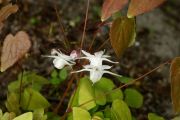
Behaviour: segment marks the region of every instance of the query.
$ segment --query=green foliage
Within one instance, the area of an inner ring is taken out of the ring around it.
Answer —
[[[40,109],[38,109],[34,110],[33,115],[33,120],[46,120],[47,119],[47,115],[44,115],[44,109],[42,108]]]
[[[0,111],[0,120],[13,120],[15,118],[16,114],[15,113],[11,112],[10,113],[6,112],[3,114],[1,108]]]
[[[142,106],[143,102],[143,97],[141,93],[136,90],[132,88],[129,88],[124,91],[125,97],[125,101],[130,107],[135,108],[140,108]]]
[[[155,114],[156,113],[149,113],[148,116],[148,120],[164,120],[164,118]]]
[[[81,104],[84,109],[85,109],[89,110],[95,107],[96,105],[94,99],[93,101],[94,97],[93,90],[91,81],[87,78],[89,77],[85,77],[81,79],[79,85],[79,94],[78,99],[79,97],[78,102],[78,103],[80,106]],[[89,101],[91,100],[91,102],[88,102]],[[87,101],[88,103],[86,103]],[[85,102],[86,104],[84,104]],[[83,103],[84,105],[82,105]]]
[[[51,74],[51,79],[50,80],[51,84],[56,85],[60,84],[62,82],[67,79],[68,75],[68,72],[66,68],[64,68],[58,72],[56,69],[53,70]]]
[[[31,88],[26,88],[23,93],[22,96],[21,102],[20,102],[23,109],[26,110],[34,110],[42,108],[44,109],[49,107],[50,105],[48,101],[37,91]]]
[[[33,116],[32,112],[28,112],[26,113],[25,113],[13,119],[14,120],[33,120]]]
[[[122,83],[126,84],[132,81],[134,79],[127,77],[123,76],[121,77],[117,77],[117,81],[118,80]]]
[[[90,116],[89,112],[82,108],[78,107],[73,107],[73,120],[91,120],[91,116]]]
[[[120,100],[116,99],[118,100],[114,100],[112,104],[111,113],[111,119],[114,120],[132,120],[132,118],[131,113],[127,105],[124,101]]]
[[[107,95],[107,100],[108,102],[112,102],[117,99],[121,99],[122,101],[123,97],[123,93],[121,89],[117,89],[115,90],[114,90],[108,94]]]

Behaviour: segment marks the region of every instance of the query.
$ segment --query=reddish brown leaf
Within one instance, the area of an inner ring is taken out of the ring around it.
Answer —
[[[180,57],[178,57],[174,59],[171,64],[170,74],[171,80],[171,95],[173,106],[175,112],[180,112]]]
[[[11,3],[3,7],[0,11],[0,30],[3,26],[3,22],[6,18],[7,19],[8,16],[16,12],[17,12],[18,8],[18,6],[16,5],[12,5]]]
[[[135,19],[133,18],[122,17],[117,19],[113,22],[113,23],[110,30],[110,38],[111,44],[117,56],[120,57],[126,49],[134,43],[136,34],[135,27]]]
[[[101,20],[104,21],[110,17],[111,15],[120,10],[128,3],[128,0],[105,0],[103,4],[102,11]]]
[[[165,1],[166,0],[131,0],[128,10],[128,15],[126,15],[130,18],[138,15],[149,11],[157,7]]]
[[[29,37],[27,33],[23,31],[19,31],[14,37],[12,34],[7,35],[4,41],[2,50],[1,61],[1,70],[2,72],[6,70],[6,69],[10,67],[21,58],[26,54],[31,46],[31,41],[30,43]]]

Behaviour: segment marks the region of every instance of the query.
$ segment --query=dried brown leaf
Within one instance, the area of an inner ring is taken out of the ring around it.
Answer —
[[[6,18],[7,19],[8,16],[12,14],[17,12],[18,8],[18,6],[16,5],[12,5],[11,3],[3,7],[0,11],[0,28],[2,28],[3,26],[3,22]],[[0,29],[0,30],[1,30],[2,29]]]
[[[128,10],[128,15],[126,15],[130,18],[131,18],[138,15],[143,13],[148,12],[153,9],[157,7],[164,2],[166,1],[164,0],[131,0]]]
[[[1,61],[1,72],[5,71],[6,69],[10,67],[14,64],[21,58],[26,54],[31,46],[31,41],[30,43],[29,37],[27,33],[23,31],[19,31],[14,37],[12,34],[7,35],[4,41],[2,50]]]
[[[135,25],[135,20],[134,18],[120,17],[113,21],[112,25],[110,29],[110,38],[111,44],[117,56],[120,57],[126,49],[134,43],[136,35],[136,32],[135,28],[136,24]]]
[[[179,112],[180,114],[180,57],[177,57],[172,61],[170,70],[171,84],[171,95],[173,106],[175,112]]]
[[[128,2],[128,0],[105,0],[103,4],[102,11],[101,20],[104,21],[110,17],[110,16],[116,12],[117,12],[123,8]]]

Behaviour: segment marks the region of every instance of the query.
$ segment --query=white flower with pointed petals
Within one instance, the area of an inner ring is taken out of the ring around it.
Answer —
[[[83,50],[82,49],[82,53],[87,56],[79,58],[82,59],[88,59],[90,61],[90,65],[94,66],[98,66],[102,65],[103,61],[106,61],[112,63],[117,63],[119,62],[114,62],[108,59],[107,58],[111,57],[107,55],[104,55],[104,51],[95,52],[94,55],[91,54]]]
[[[103,74],[105,74],[105,73],[117,76],[122,76],[117,74],[116,74],[109,71],[107,70],[111,68],[111,66],[106,65],[104,65],[100,66],[102,65],[98,66],[86,65],[85,64],[84,69],[78,71],[72,72],[75,73],[86,71],[89,71],[90,73],[90,79],[93,83],[93,84],[98,81],[102,78]]]
[[[68,56],[64,54],[60,51],[58,51],[54,49],[53,49],[50,56],[44,56],[47,57],[54,58],[53,62],[54,66],[58,69],[62,69],[63,67],[67,65],[70,66],[74,65],[75,64],[74,59],[72,56]]]

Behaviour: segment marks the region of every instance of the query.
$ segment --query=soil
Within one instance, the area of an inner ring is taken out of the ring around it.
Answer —
[[[5,23],[5,27],[1,30],[0,37],[1,48],[5,37],[9,32],[14,34],[21,29],[27,31],[30,36],[33,45],[26,58],[19,61],[18,64],[12,67],[5,72],[0,73],[0,108],[2,107],[6,98],[7,90],[7,84],[12,81],[17,79],[17,74],[23,70],[30,71],[34,71],[43,76],[48,78],[53,68],[51,60],[41,57],[41,55],[50,54],[51,49],[56,48],[60,49],[64,52],[69,53],[70,51],[65,50],[63,33],[61,31],[60,27],[62,22],[65,29],[65,33],[68,37],[71,43],[71,49],[79,49],[78,45],[79,45],[83,30],[84,20],[86,5],[86,1],[82,0],[58,0],[60,1],[42,0],[36,1],[32,0],[20,1],[20,0],[16,2],[20,7],[18,13],[9,17]],[[135,45],[129,48],[124,54],[119,61],[121,65],[116,67],[113,69],[120,74],[134,78],[136,78],[140,76],[164,62],[180,55],[180,26],[179,22],[180,18],[179,14],[180,0],[175,0],[173,1],[168,1],[160,7],[146,14],[141,15],[137,17],[137,36]],[[137,110],[133,110],[133,114],[139,120],[146,120],[148,112],[153,112],[164,117],[168,120],[172,118],[174,114],[171,101],[170,92],[169,67],[168,65],[152,73],[133,86],[140,90],[144,96],[144,104],[142,108]],[[88,19],[88,23],[86,41],[84,47],[86,50],[92,40],[97,25],[100,21],[99,14],[102,3],[102,0],[96,1],[97,0],[92,0],[90,4],[90,9]],[[95,51],[108,37],[107,31],[105,31],[100,35],[98,35],[95,42],[93,51]],[[118,60],[115,55],[108,42],[102,49],[107,49],[108,53],[111,54],[114,59]],[[64,92],[68,82],[64,82],[61,86],[60,91]],[[56,7],[58,12],[60,13],[60,19],[57,18]],[[64,108],[66,107],[68,99],[67,97],[64,103]],[[53,100],[55,105],[58,100]]]

